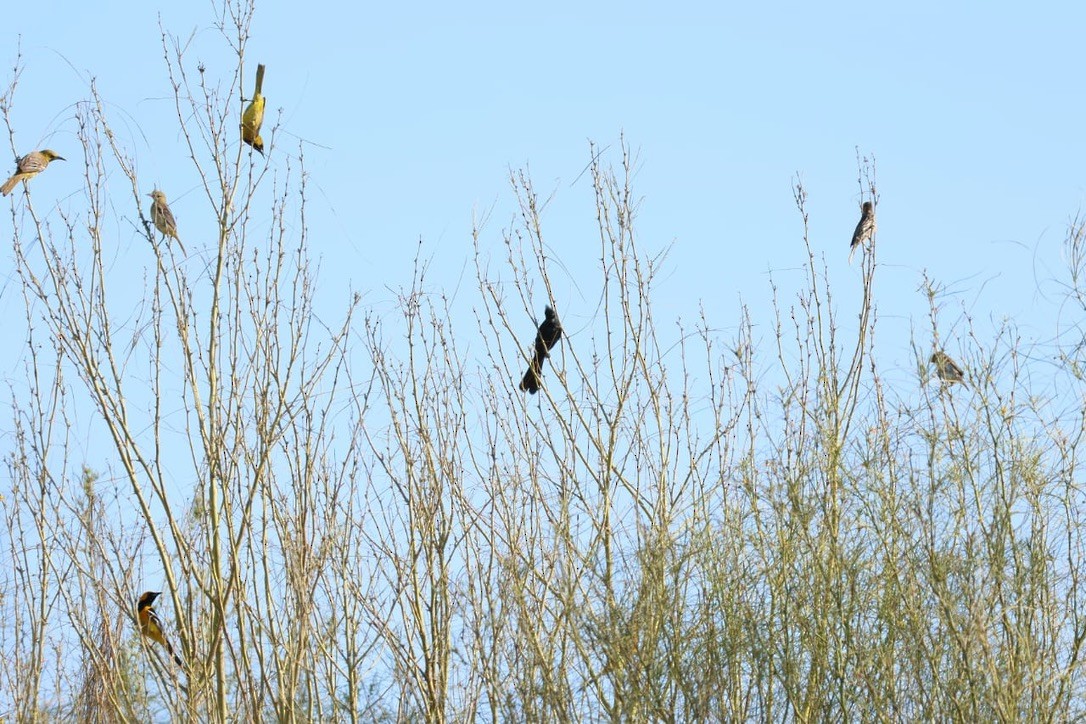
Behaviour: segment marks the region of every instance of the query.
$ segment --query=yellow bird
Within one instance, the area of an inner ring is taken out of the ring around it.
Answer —
[[[175,218],[167,203],[166,195],[161,190],[155,189],[148,195],[153,201],[150,211],[151,219],[158,231],[166,237],[172,237],[177,243],[183,253],[187,253],[178,235]]]
[[[137,606],[137,614],[141,632],[145,636],[164,646],[178,666],[183,666],[183,663],[165,636],[161,620],[153,608],[153,604],[156,598],[162,594],[159,592],[145,592],[140,596]]]
[[[257,68],[255,89],[253,97],[243,113],[241,127],[242,140],[247,143],[263,155],[263,142],[260,133],[264,115],[265,99],[262,93],[262,86],[265,69],[264,64],[258,64]]]
[[[50,149],[45,149],[32,152],[17,160],[17,170],[0,188],[0,194],[7,196],[14,188],[19,181],[27,181],[42,171],[54,160],[66,160]]]

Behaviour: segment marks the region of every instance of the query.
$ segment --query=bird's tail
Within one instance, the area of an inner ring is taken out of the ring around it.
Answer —
[[[856,249],[859,244],[853,244],[850,249],[850,253],[848,259],[848,263],[851,265]]]
[[[14,175],[6,181],[0,189],[0,195],[7,196],[14,188],[18,182],[18,175]]]
[[[177,655],[169,641],[169,640],[163,637],[163,643],[176,664],[181,667],[185,666],[182,659]]]
[[[256,81],[255,85],[254,98],[262,94],[262,86],[265,70],[265,64],[258,64],[256,74]]]
[[[542,362],[537,356],[531,359],[527,370],[520,384],[520,390],[529,392],[531,394],[536,394],[540,387],[540,382],[542,367]]]

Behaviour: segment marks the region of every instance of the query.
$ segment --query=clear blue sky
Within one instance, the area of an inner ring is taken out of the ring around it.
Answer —
[[[879,186],[879,312],[907,331],[910,317],[923,329],[922,271],[948,286],[977,318],[1013,316],[1046,337],[1052,313],[1031,317],[1038,305],[1038,282],[1057,273],[1066,223],[1083,203],[1085,153],[1081,50],[1086,4],[1046,2],[1027,10],[1018,3],[617,3],[365,4],[318,2],[259,4],[247,58],[269,66],[265,89],[271,114],[283,113],[271,161],[280,168],[303,142],[313,187],[309,215],[314,253],[322,259],[322,290],[360,290],[375,309],[390,307],[392,287],[407,285],[419,238],[434,261],[431,286],[459,291],[458,303],[473,304],[470,231],[473,211],[494,210],[483,239],[499,257],[500,230],[513,219],[507,170],[528,165],[540,192],[557,194],[547,210],[545,232],[556,256],[570,269],[593,264],[598,255],[588,176],[571,186],[588,161],[588,139],[616,150],[620,131],[639,155],[640,239],[647,254],[672,243],[671,271],[657,298],[659,320],[693,319],[701,302],[725,333],[736,325],[740,297],[756,310],[769,304],[768,271],[786,286],[801,282],[801,227],[789,184],[797,173],[808,187],[813,243],[827,254],[839,305],[859,291],[859,269],[846,264],[848,242],[858,214],[856,150],[877,157]],[[8,82],[20,36],[25,69],[13,110],[19,153],[47,145],[78,160],[72,104],[85,97],[92,76],[127,131],[143,177],[167,190],[187,245],[199,249],[200,195],[177,134],[157,22],[192,44],[188,54],[226,82],[232,60],[216,29],[211,3],[112,3],[104,7],[47,1],[8,7],[0,34],[0,81]],[[588,325],[598,292],[568,286],[559,300],[567,328]],[[70,165],[36,181],[35,198],[78,190],[77,167]],[[881,343],[906,354],[906,341],[883,336]]]

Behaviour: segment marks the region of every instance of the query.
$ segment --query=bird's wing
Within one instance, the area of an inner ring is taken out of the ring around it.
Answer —
[[[159,213],[167,226],[176,229],[176,222],[171,210],[165,203],[160,203],[158,206]]]
[[[865,235],[866,218],[861,218],[856,227],[851,242],[850,248],[853,248],[862,243]]]
[[[44,169],[48,163],[47,159],[40,153],[35,152],[25,156],[18,162],[18,173],[37,173]]]

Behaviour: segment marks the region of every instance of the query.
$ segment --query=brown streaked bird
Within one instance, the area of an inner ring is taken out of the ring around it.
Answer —
[[[242,140],[262,155],[264,151],[264,144],[260,132],[263,120],[266,100],[262,94],[262,85],[266,67],[262,64],[257,65],[255,88],[253,97],[243,113],[241,125]]]
[[[149,592],[142,593],[138,601],[137,612],[141,633],[156,642],[165,647],[168,652],[179,667],[184,665],[165,636],[161,620],[153,608],[153,604],[156,598],[161,595],[161,592]]]
[[[874,207],[872,201],[864,201],[861,207],[861,218],[856,227],[851,241],[849,259],[850,264],[857,248],[872,239],[876,229],[876,223]]]
[[[179,247],[183,253],[187,253],[177,233],[177,226],[175,218],[167,203],[166,195],[161,190],[155,189],[148,196],[153,200],[150,211],[151,219],[158,231],[166,237],[171,237],[177,241]]]
[[[519,386],[520,390],[535,394],[539,391],[541,384],[542,367],[545,360],[549,355],[549,351],[559,340],[562,334],[562,329],[552,308],[548,305],[545,309],[545,320],[539,325],[534,344],[534,355],[529,361],[529,366]]]
[[[952,383],[960,383],[965,385],[964,373],[960,366],[948,355],[941,350],[937,350],[931,356],[929,362],[935,366],[938,376],[943,380]]]
[[[7,196],[14,188],[19,181],[27,181],[35,176],[45,169],[52,160],[66,160],[50,149],[44,149],[32,152],[18,159],[16,171],[0,188],[0,195]]]

